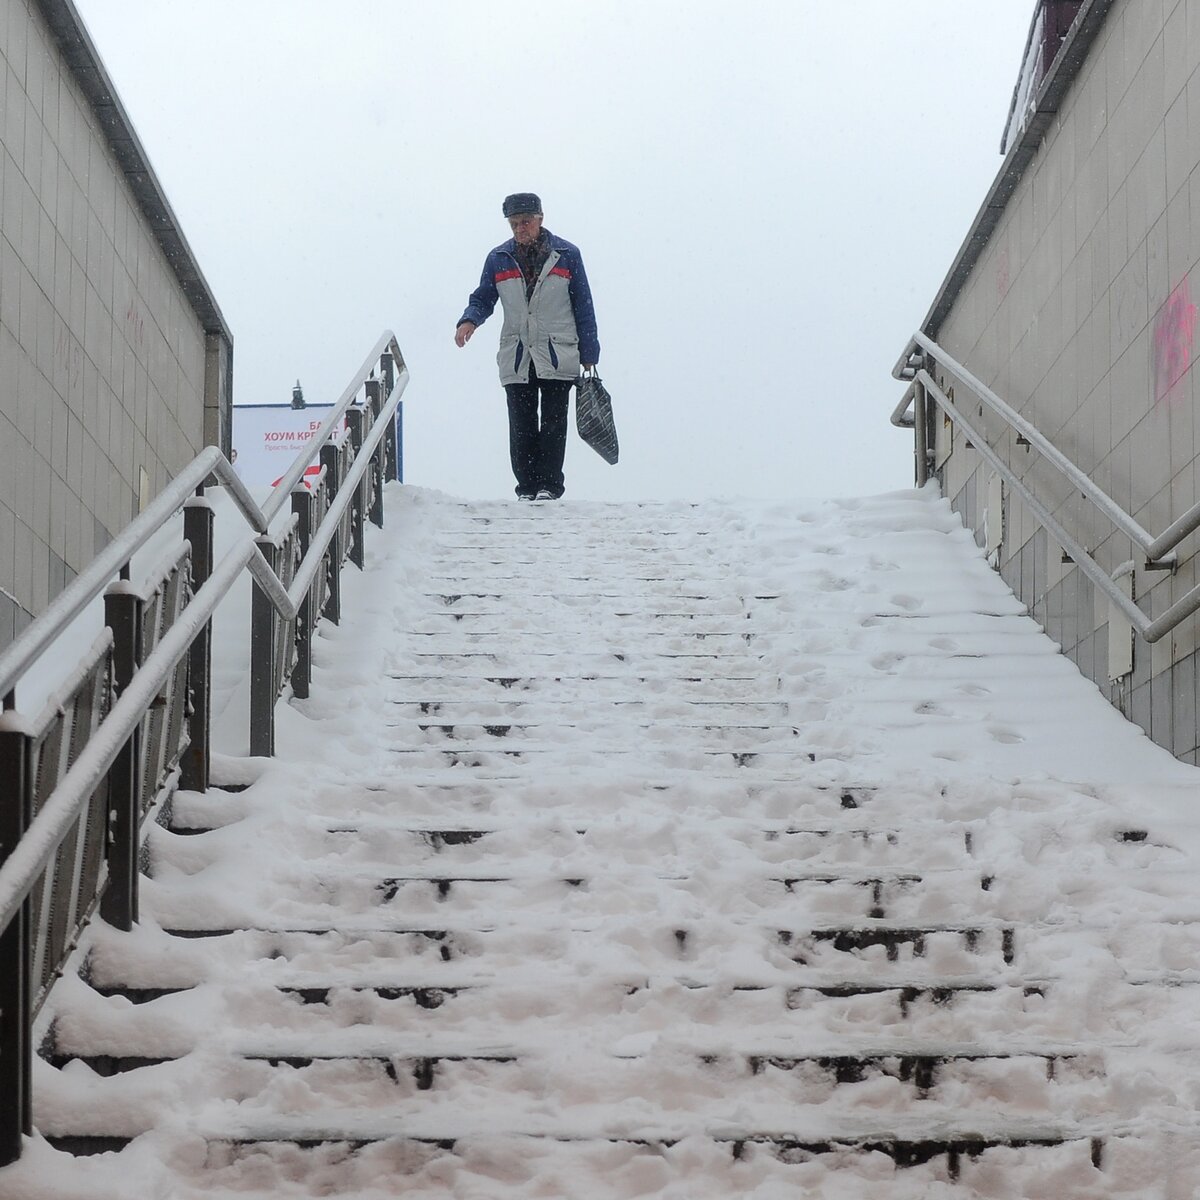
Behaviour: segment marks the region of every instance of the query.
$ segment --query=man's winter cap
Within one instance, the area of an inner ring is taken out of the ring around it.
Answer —
[[[542,207],[540,199],[535,193],[516,193],[506,197],[503,202],[503,214],[506,219],[517,215],[528,214],[542,215]]]

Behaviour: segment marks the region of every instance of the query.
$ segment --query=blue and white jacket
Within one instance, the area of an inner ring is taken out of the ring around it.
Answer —
[[[528,383],[531,362],[541,380],[574,380],[579,375],[581,362],[597,364],[600,352],[593,303],[580,251],[572,244],[546,231],[551,251],[527,302],[525,281],[515,253],[517,244],[513,238],[489,252],[480,281],[459,321],[480,326],[493,312],[498,299],[502,304],[504,314],[497,357],[501,384]]]

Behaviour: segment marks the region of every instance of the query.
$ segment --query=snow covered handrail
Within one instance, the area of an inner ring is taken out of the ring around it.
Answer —
[[[268,521],[273,518],[302,478],[311,459],[311,447],[327,445],[358,396],[366,387],[369,402],[376,403],[378,398],[374,389],[382,382],[385,399],[394,389],[399,371],[405,375],[401,388],[407,383],[406,368],[393,333],[385,331],[364,361],[320,427],[309,441],[310,452],[299,454],[289,469],[280,480],[262,509]],[[392,447],[389,451],[395,464],[395,477],[403,478],[398,448]],[[259,532],[265,532],[265,525]]]
[[[115,575],[127,576],[130,560],[181,508],[189,497],[211,479],[226,487],[251,528],[265,532],[268,520],[219,448],[207,446],[130,525],[126,527],[60,595],[30,625],[22,636],[0,653],[0,692],[6,711],[16,707],[15,688],[18,681],[86,607],[101,594]]]
[[[1140,550],[1149,569],[1172,569],[1176,564],[1175,547],[1200,525],[1200,503],[1193,506],[1156,538],[1143,528],[1082,470],[1051,444],[1038,430],[929,337],[917,331],[894,367],[893,377],[910,385],[890,418],[895,426],[915,429],[918,485],[926,482],[933,453],[928,435],[926,415],[927,399],[932,399],[964,432],[971,445],[1026,502],[1032,512],[1097,587],[1124,613],[1146,642],[1155,642],[1200,608],[1200,584],[1155,619],[1149,619],[1075,537],[1068,532],[1024,481],[996,452],[933,378],[928,368],[936,364],[966,387],[979,402],[998,415],[1015,434],[1053,467]],[[1124,563],[1115,575],[1123,574]]]
[[[409,376],[393,334],[385,332],[316,436],[301,452],[261,510],[218,447],[207,447],[0,657],[0,918],[0,1166],[17,1158],[30,1127],[33,999],[36,963],[47,963],[47,949],[34,942],[31,893],[42,879],[41,906],[67,907],[78,919],[55,940],[53,974],[99,901],[106,919],[126,930],[136,921],[140,832],[148,802],[176,783],[200,791],[208,786],[212,616],[245,569],[254,579],[257,608],[268,613],[264,635],[251,635],[252,708],[266,724],[266,738],[252,725],[252,752],[273,752],[273,708],[295,661],[307,663],[307,646],[321,616],[339,619],[338,577],[347,556],[361,568],[364,522],[383,524],[382,484],[400,477],[398,414]],[[24,675],[103,592],[107,636],[81,684],[79,670],[46,712],[69,713],[80,687],[101,689],[92,706],[104,719],[70,725],[70,749],[61,751],[52,787],[33,798],[40,742],[50,725],[28,720],[17,711],[17,688]],[[73,831],[97,822],[107,861],[88,871],[88,894],[81,893],[79,871],[61,883],[50,867]],[[130,582],[133,556],[183,510],[184,540],[158,581],[140,589]],[[250,529],[214,566],[213,511],[203,491],[213,479],[225,485]],[[316,448],[324,468],[313,493],[300,482]],[[293,513],[272,536],[271,521],[290,495]],[[331,441],[344,417],[351,435],[341,448]],[[307,694],[308,674],[296,680],[297,694]]]
[[[284,572],[272,570],[256,578],[256,633],[252,643],[251,688],[251,754],[267,756],[274,755],[273,706],[287,678],[293,677],[296,695],[308,696],[311,637],[322,614],[337,624],[340,617],[340,568],[347,556],[361,569],[363,565],[363,534],[366,519],[379,526],[383,525],[382,487],[386,473],[399,479],[399,462],[394,442],[400,401],[409,376],[404,370],[385,401],[377,381],[366,380],[367,404],[345,410],[351,429],[348,444],[338,447],[327,441],[321,448],[322,473],[313,494],[303,487],[293,492],[293,521],[302,556],[286,587],[279,581]],[[270,547],[271,538],[259,537],[260,561],[267,563],[262,551],[275,554],[280,564],[291,552],[289,540]],[[325,573],[329,593],[322,604],[312,604],[312,590],[320,585]],[[287,645],[294,647],[297,676],[292,675],[293,661],[283,659]],[[289,633],[280,640],[280,623]]]
[[[986,406],[994,412],[1025,442],[1035,450],[1103,513],[1115,527],[1127,534],[1138,548],[1156,565],[1171,565],[1160,561],[1162,554],[1186,535],[1180,534],[1170,546],[1159,546],[1164,539],[1156,539],[1127,513],[1085,473],[1043,436],[1037,429],[969,371],[924,334],[917,332],[893,372],[895,379],[920,381],[920,371],[910,363],[916,349],[922,350],[965,386]],[[1197,518],[1193,530],[1200,522],[1200,506],[1196,506]]]

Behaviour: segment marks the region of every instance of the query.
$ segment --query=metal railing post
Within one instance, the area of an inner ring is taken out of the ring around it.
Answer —
[[[928,482],[929,474],[928,406],[924,385],[919,382],[915,385],[913,403],[914,428],[915,477],[916,487],[921,488]]]
[[[128,932],[138,920],[139,846],[142,728],[140,724],[132,731],[109,771],[108,882],[100,907],[102,917],[116,928]],[[113,681],[117,699],[129,685],[142,661],[144,600],[134,593],[118,588],[105,595],[105,620],[113,634]]]
[[[252,590],[250,696],[250,752],[252,756],[273,757],[275,752],[274,706],[278,697],[276,689],[277,670],[276,651],[279,615],[271,601],[256,580]],[[280,564],[280,551],[269,536],[264,535],[255,541],[274,574],[278,577]]]
[[[329,592],[321,614],[335,624],[340,624],[341,606],[341,569],[343,557],[342,531],[340,525],[331,538],[327,553]],[[322,446],[320,456],[321,464],[325,469],[325,477],[329,506],[333,503],[341,487],[341,455],[337,446],[327,444]]]
[[[360,405],[353,405],[345,413],[349,439],[356,457],[363,444],[365,408]]]
[[[385,465],[384,470],[386,479],[390,481],[399,480],[400,474],[397,440],[397,424],[394,420],[389,423],[389,427],[385,436]],[[395,387],[395,357],[389,352],[384,352],[380,358],[380,366],[384,384],[383,393],[385,402]]]
[[[212,625],[210,620],[190,648],[188,671],[189,707],[188,720],[188,744],[181,761],[181,786],[187,790],[202,792],[209,787],[211,756],[211,665]],[[200,487],[195,498],[184,505],[184,537],[190,543],[191,591],[193,595],[210,577],[214,559],[214,514]]]
[[[386,445],[380,445],[373,454],[370,475],[371,501],[369,519],[378,527],[382,528],[384,523],[384,506],[383,489],[385,475]],[[366,382],[366,394],[369,407],[372,413],[372,428],[379,419],[383,401],[380,380],[373,379]]]
[[[313,603],[312,588],[309,588],[299,606],[296,631],[297,655],[292,675],[293,694],[298,698],[305,699],[310,695],[312,668],[312,638],[313,632],[312,607]],[[291,497],[292,509],[297,519],[297,534],[302,560],[307,554],[311,543],[315,497],[308,488],[301,487],[294,490]]]
[[[403,418],[403,400],[397,405],[394,425],[395,429],[395,461],[396,467],[395,480],[404,483],[404,441]]]
[[[368,480],[365,474],[356,486],[350,507],[351,519],[351,534],[350,559],[361,571],[365,564],[365,551],[366,491]],[[356,405],[351,407],[346,414],[349,436],[355,459],[361,453],[364,437],[365,408]]]
[[[0,1167],[16,1161],[21,1153],[23,1136],[32,1133],[32,1076],[31,901],[27,898],[0,937]],[[4,728],[0,730],[0,850],[1,865],[19,841],[32,815],[31,737],[17,728]]]

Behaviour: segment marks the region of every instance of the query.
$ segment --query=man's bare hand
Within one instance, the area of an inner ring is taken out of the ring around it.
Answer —
[[[464,322],[457,327],[455,335],[455,344],[460,348],[464,347],[473,335],[477,327],[472,322]]]

